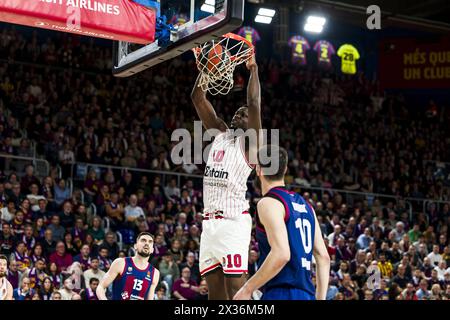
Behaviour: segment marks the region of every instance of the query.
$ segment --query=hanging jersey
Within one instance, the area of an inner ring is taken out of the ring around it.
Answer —
[[[321,41],[317,41],[313,49],[317,52],[318,56],[318,63],[327,67],[331,66],[331,58],[336,52],[334,46],[329,42],[325,40],[319,40]]]
[[[265,291],[276,288],[299,289],[312,296],[315,294],[315,288],[312,281],[311,266],[314,239],[315,223],[314,212],[312,208],[301,196],[296,193],[288,191],[280,186],[271,190],[264,196],[273,198],[279,201],[283,204],[285,211],[285,221],[287,230],[291,256],[290,260],[279,273],[266,284],[263,289]],[[264,228],[256,213],[256,238],[258,242],[260,251],[259,265],[262,265],[270,251],[270,246]]]
[[[249,203],[246,197],[247,185],[247,181],[252,169],[245,156],[244,150],[241,141],[243,137],[237,137],[230,132],[223,132],[217,136],[212,144],[208,157],[207,164],[204,173],[203,187],[204,197],[204,213],[211,213],[221,212],[225,218],[231,218],[241,214],[249,209]]]
[[[289,41],[289,45],[292,49],[292,62],[294,63],[298,63],[302,65],[303,65],[307,64],[306,51],[310,49],[310,46],[308,40],[301,36],[297,35],[291,37]]]
[[[139,269],[134,263],[132,257],[125,257],[125,265],[123,270],[119,277],[113,282],[113,300],[145,300],[148,295],[153,279],[154,273],[154,268],[149,262],[147,267],[143,270]]]
[[[240,29],[239,30],[237,34],[240,36],[241,36],[254,45],[255,45],[257,41],[260,41],[260,36],[257,30],[253,28],[248,26],[245,26]]]
[[[361,58],[360,57],[358,50],[352,45],[348,44],[343,44],[339,49],[337,55],[342,58],[341,59],[341,71],[346,74],[355,74],[357,70],[356,69],[356,61]]]

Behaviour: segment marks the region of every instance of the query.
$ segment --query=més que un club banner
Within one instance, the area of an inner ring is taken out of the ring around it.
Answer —
[[[450,88],[450,37],[444,37],[435,40],[399,39],[385,40],[380,44],[379,67],[380,82],[383,88],[390,89],[443,89]]]

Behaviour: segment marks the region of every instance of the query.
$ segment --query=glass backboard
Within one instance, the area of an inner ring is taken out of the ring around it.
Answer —
[[[113,54],[113,74],[118,77],[127,77],[133,75],[164,61],[169,60],[212,39],[219,37],[238,28],[242,23],[244,15],[244,0],[162,0],[157,2],[159,2],[160,8],[160,15],[164,15],[167,19],[167,22],[173,25],[175,30],[170,32],[170,41],[164,44],[156,38],[155,42],[145,46],[121,41],[114,43]]]

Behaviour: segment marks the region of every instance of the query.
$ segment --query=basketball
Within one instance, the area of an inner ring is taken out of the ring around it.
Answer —
[[[201,51],[201,55],[199,61],[199,65],[200,71],[216,76],[220,75],[222,69],[227,63],[230,58],[229,53],[225,50],[223,46],[219,44],[216,44],[212,41],[204,45]]]

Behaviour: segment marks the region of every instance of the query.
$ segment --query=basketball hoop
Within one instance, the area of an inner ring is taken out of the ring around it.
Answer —
[[[245,62],[250,59],[254,52],[254,48],[251,42],[240,36],[232,33],[227,33],[220,39],[207,42],[199,47],[193,49],[197,63],[197,68],[201,73],[199,85],[204,92],[208,91],[213,95],[221,94],[224,95],[228,94],[233,87],[234,83],[233,74],[236,66]]]

